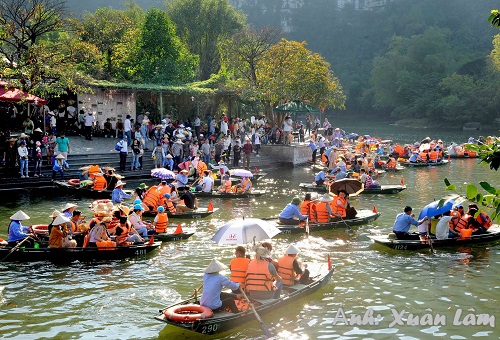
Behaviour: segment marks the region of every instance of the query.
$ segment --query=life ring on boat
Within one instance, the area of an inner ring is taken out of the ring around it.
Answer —
[[[79,187],[80,185],[80,180],[78,179],[71,179],[67,181],[68,184],[72,186]]]
[[[167,309],[164,313],[165,317],[170,320],[178,322],[193,322],[200,319],[205,319],[213,317],[213,312],[210,308],[199,305],[191,304],[189,305],[180,305],[171,307]]]
[[[32,225],[33,232],[36,234],[48,234],[48,225],[44,225],[40,224],[41,225]]]

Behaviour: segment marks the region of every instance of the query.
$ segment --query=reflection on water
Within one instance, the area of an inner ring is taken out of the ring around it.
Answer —
[[[418,252],[399,252],[371,244],[367,236],[373,230],[390,232],[395,215],[410,204],[416,212],[429,202],[447,195],[442,178],[447,177],[456,184],[466,182],[476,183],[485,179],[500,188],[500,175],[476,164],[475,160],[455,160],[452,165],[426,169],[409,169],[397,174],[388,174],[381,178],[382,183],[398,184],[403,174],[408,189],[397,195],[362,195],[352,200],[358,209],[375,207],[383,215],[371,225],[311,234],[309,238],[303,236],[279,235],[273,241],[275,257],[279,257],[290,243],[295,243],[301,251],[300,257],[307,263],[313,276],[326,268],[326,254],[331,254],[336,271],[331,282],[323,289],[310,297],[265,316],[266,323],[279,338],[295,339],[344,338],[356,339],[375,338],[427,339],[431,336],[449,338],[491,337],[497,329],[487,326],[472,326],[454,325],[453,320],[458,309],[463,309],[465,313],[491,313],[499,317],[499,265],[500,243],[459,248],[456,252],[437,248],[437,255],[432,255],[426,250]],[[202,282],[202,270],[214,256],[228,264],[233,254],[233,247],[216,245],[210,239],[217,229],[231,218],[244,216],[261,217],[275,216],[295,195],[304,195],[296,188],[299,182],[312,180],[313,172],[298,167],[294,169],[282,169],[268,175],[263,183],[254,183],[257,188],[265,187],[269,194],[256,199],[213,200],[214,206],[220,208],[212,218],[185,223],[185,229],[197,232],[188,241],[168,243],[146,258],[93,264],[76,263],[69,266],[56,266],[49,264],[0,264],[0,330],[3,337],[18,339],[43,338],[165,338],[201,338],[194,334],[173,329],[152,319],[159,309],[190,295]],[[0,216],[4,222],[0,236],[5,236],[8,217],[19,207],[32,216],[31,223],[47,223],[50,212],[70,200],[78,204],[88,217],[90,200],[76,200],[71,198],[24,194],[0,206]],[[216,338],[231,339],[253,339],[262,336],[257,323],[251,323]],[[446,316],[446,325],[406,325],[409,313],[416,315],[441,314]],[[347,318],[372,311],[378,324],[349,324],[337,321],[340,308]],[[393,311],[402,315],[403,322],[394,324]],[[208,205],[208,200],[200,198],[200,206]]]

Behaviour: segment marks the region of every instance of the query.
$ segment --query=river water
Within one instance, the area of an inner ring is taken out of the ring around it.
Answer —
[[[279,338],[298,339],[334,338],[339,339],[426,339],[433,338],[468,339],[473,337],[498,338],[500,318],[500,266],[500,242],[462,248],[455,251],[438,249],[434,256],[427,251],[413,252],[397,252],[372,244],[367,236],[374,230],[390,232],[395,215],[406,205],[412,206],[416,215],[425,204],[447,195],[443,181],[446,176],[453,183],[488,181],[494,186],[500,187],[500,174],[478,164],[477,159],[452,160],[451,165],[426,169],[407,169],[397,174],[388,174],[380,179],[383,184],[398,184],[403,175],[408,189],[397,195],[360,196],[355,199],[354,207],[371,209],[373,203],[382,216],[372,224],[347,230],[341,229],[304,236],[278,236],[273,240],[275,257],[279,257],[291,242],[301,250],[301,259],[309,265],[312,275],[325,268],[326,254],[330,254],[337,271],[327,286],[307,299],[297,302],[264,317],[266,323]],[[210,239],[219,226],[231,218],[244,216],[263,217],[274,216],[296,195],[304,195],[296,188],[299,182],[312,180],[313,172],[305,166],[274,171],[255,185],[259,188],[266,188],[268,195],[258,199],[214,200],[214,206],[221,208],[210,218],[188,224],[184,227],[197,233],[187,241],[167,243],[146,258],[90,264],[77,263],[67,266],[58,266],[46,263],[22,264],[0,264],[0,333],[3,338],[26,339],[52,338],[57,339],[139,339],[199,338],[197,334],[183,333],[152,318],[158,310],[187,296],[202,282],[202,271],[214,257],[228,264],[234,248],[214,244]],[[23,194],[6,200],[0,207],[0,219],[4,221],[0,236],[5,237],[8,217],[20,207],[30,215],[32,224],[47,223],[49,214],[73,198]],[[465,140],[470,134],[458,131],[402,130],[383,125],[377,132],[381,137],[407,142],[419,140],[432,133],[446,142]],[[249,323],[228,333],[224,333],[212,338],[235,339],[252,339],[262,337],[257,323]],[[345,129],[363,134],[373,132],[373,126],[344,122]],[[464,325],[464,321],[476,320],[477,314],[489,314],[488,325]],[[76,202],[86,215],[90,217],[89,199]],[[351,316],[373,313],[374,318],[350,322]],[[407,324],[409,313],[423,318],[414,325]],[[201,207],[209,203],[201,198]]]

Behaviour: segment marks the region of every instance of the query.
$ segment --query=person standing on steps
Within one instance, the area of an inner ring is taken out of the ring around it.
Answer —
[[[253,147],[250,139],[246,139],[246,141],[242,148],[243,149],[244,157],[244,168],[248,170],[250,166],[250,161],[251,155],[253,152]]]
[[[126,134],[124,134],[123,139],[119,142],[116,144],[120,146],[120,151],[119,149],[120,155],[120,171],[123,172],[125,171],[126,161],[128,153],[128,138]]]
[[[95,118],[92,111],[89,111],[84,121],[85,127],[85,139],[91,141],[92,139],[92,127],[94,126],[95,122]]]
[[[130,121],[131,116],[132,115],[128,114],[124,122],[124,135],[128,136],[127,137],[127,142],[129,147],[132,142],[132,138],[131,140],[132,134],[132,128],[131,119]]]

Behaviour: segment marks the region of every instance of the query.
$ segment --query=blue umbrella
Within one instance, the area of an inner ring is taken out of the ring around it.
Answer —
[[[346,137],[349,139],[355,139],[359,137],[359,135],[355,133],[351,133]]]
[[[418,220],[419,219],[420,220],[425,216],[432,218],[432,217],[440,215],[446,212],[451,210],[453,208],[454,200],[455,199],[450,198],[443,202],[442,206],[438,207],[439,203],[444,200],[436,201],[435,201],[425,206],[420,213]]]

